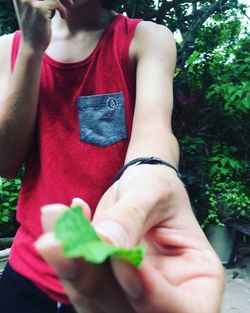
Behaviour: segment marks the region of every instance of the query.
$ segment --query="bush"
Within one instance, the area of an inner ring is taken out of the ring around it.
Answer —
[[[16,220],[16,211],[17,201],[21,185],[21,178],[23,170],[21,170],[17,178],[11,181],[0,177],[0,237],[10,237],[14,236],[18,227]]]
[[[222,220],[227,215],[234,215],[238,218],[244,218],[250,214],[249,195],[247,191],[250,187],[249,171],[250,165],[249,161],[250,149],[249,140],[250,126],[249,122],[250,110],[249,82],[250,78],[249,63],[249,50],[250,44],[249,33],[241,27],[240,21],[233,20],[223,25],[213,36],[218,36],[218,32],[222,32],[216,47],[208,45],[213,41],[207,41],[206,32],[210,32],[210,28],[220,26],[216,21],[211,27],[207,26],[202,29],[203,35],[196,43],[196,49],[188,60],[186,66],[187,74],[179,72],[176,78],[177,91],[181,89],[182,93],[177,93],[175,98],[174,127],[181,146],[181,171],[196,215],[201,224],[213,221],[214,223],[223,225]]]
[[[203,227],[210,223],[221,225],[224,218],[230,218],[234,219],[243,220],[242,219],[250,221],[250,196],[247,191],[244,185],[239,181],[234,181],[227,177],[223,182],[220,176],[215,177],[209,186],[208,183],[205,187],[205,194],[208,199],[209,208],[207,217],[203,223]]]

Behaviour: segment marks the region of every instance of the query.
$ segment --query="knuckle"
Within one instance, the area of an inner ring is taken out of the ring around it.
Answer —
[[[132,222],[134,222],[135,226],[138,227],[138,225],[143,225],[143,222],[144,224],[146,218],[145,211],[144,212],[143,208],[139,208],[136,206],[131,206],[130,209],[131,215],[132,219],[131,217]]]
[[[33,5],[34,4],[30,1],[32,0],[23,0],[22,3],[23,7],[32,7]]]
[[[144,228],[146,224],[147,213],[144,209],[142,205],[141,207],[131,205],[123,212],[125,213],[121,212],[121,215],[124,215],[122,219],[121,218],[121,223],[124,227],[128,234],[129,234],[131,230],[133,234],[138,234],[138,238],[133,238],[136,240],[134,241],[138,241],[140,236],[144,233],[145,229]],[[123,221],[124,221],[124,225],[122,222]]]
[[[29,0],[23,0],[22,4],[18,9],[19,12],[23,10],[27,10],[30,6],[30,4]]]

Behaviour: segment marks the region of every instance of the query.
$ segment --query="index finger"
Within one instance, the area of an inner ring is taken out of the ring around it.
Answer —
[[[17,7],[21,6],[20,5],[20,0],[14,0],[12,1],[14,6]]]
[[[15,11],[18,22],[19,26],[20,24],[20,20],[18,12],[19,12],[21,5],[20,0],[13,0],[13,2],[12,0]]]

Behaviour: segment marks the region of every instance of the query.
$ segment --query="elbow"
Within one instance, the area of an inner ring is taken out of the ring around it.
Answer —
[[[16,178],[22,165],[23,165],[24,161],[18,154],[19,153],[12,152],[10,153],[0,153],[0,177],[3,177],[9,180]]]
[[[16,178],[18,172],[3,172],[1,170],[0,174],[0,177],[2,177],[8,180],[12,180]]]
[[[16,178],[17,175],[19,170],[19,166],[17,167],[10,168],[4,167],[5,168],[0,168],[0,177],[7,178],[5,179],[11,180],[15,178]]]

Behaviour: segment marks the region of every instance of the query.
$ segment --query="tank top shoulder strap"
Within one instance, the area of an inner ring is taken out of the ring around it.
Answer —
[[[128,57],[129,51],[129,50],[136,28],[138,25],[142,20],[143,19],[133,19],[125,17],[124,22],[124,31],[125,35],[123,40],[122,51],[123,52],[122,55],[123,61]]]
[[[124,74],[124,78],[125,78],[132,93],[134,88],[134,84],[131,73],[131,69],[129,57],[129,49],[137,26],[143,19],[132,19],[125,16],[121,14],[118,15],[106,34],[106,38],[107,38],[106,42],[109,47],[110,44],[110,40],[112,40],[114,49],[115,49],[117,57],[118,57]]]
[[[121,59],[122,63],[127,59],[130,46],[132,40],[137,26],[142,20],[143,19],[132,19],[122,15],[123,14],[119,14],[112,26],[113,26],[109,31],[113,33],[113,40],[116,47],[116,49]],[[106,34],[108,38],[110,34]]]
[[[14,67],[18,52],[20,43],[21,35],[21,31],[19,30],[15,32],[13,38],[12,46],[11,57],[11,69],[13,72]]]
[[[142,23],[142,19],[131,19],[126,17],[125,20],[125,34],[122,46],[121,58],[121,62],[124,70],[124,73],[126,77],[128,82],[130,82],[131,91],[134,90],[135,81],[134,83],[133,80],[131,73],[131,69],[129,55],[129,51],[131,43],[133,39],[136,28],[141,21]]]

